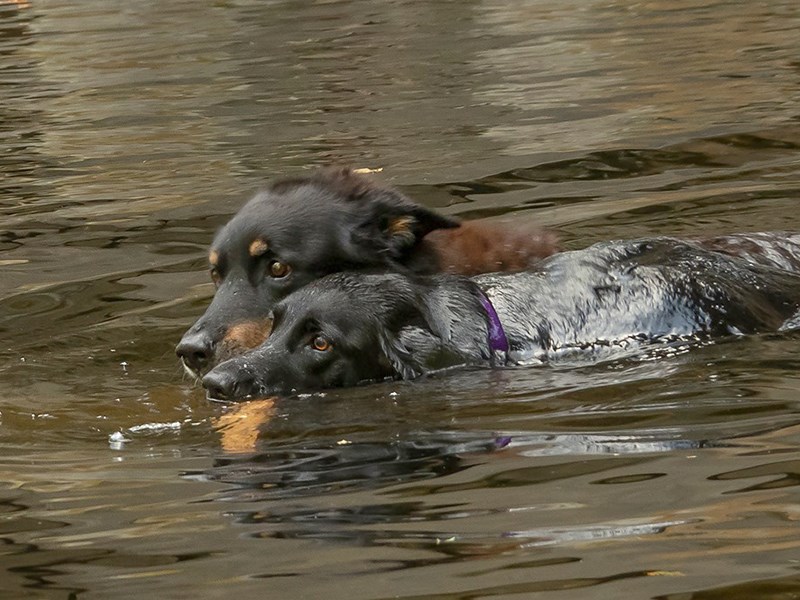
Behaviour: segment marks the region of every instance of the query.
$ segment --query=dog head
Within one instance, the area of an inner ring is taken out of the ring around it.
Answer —
[[[193,375],[200,376],[216,364],[256,346],[265,340],[270,330],[269,314],[275,304],[291,292],[327,274],[347,269],[379,268],[397,271],[430,272],[436,270],[435,255],[424,252],[423,238],[434,229],[458,227],[458,222],[416,204],[395,189],[381,187],[348,169],[327,169],[307,177],[278,181],[252,199],[222,228],[213,241],[209,255],[210,275],[217,289],[214,298],[203,316],[186,332],[176,350],[184,365]]]
[[[395,378],[412,378],[424,372],[443,354],[442,334],[430,324],[435,321],[426,300],[428,287],[399,274],[337,273],[314,282],[277,304],[273,314],[273,330],[266,342],[258,348],[219,364],[204,377],[203,382],[211,399],[234,401],[285,393],[355,385],[361,382]]]

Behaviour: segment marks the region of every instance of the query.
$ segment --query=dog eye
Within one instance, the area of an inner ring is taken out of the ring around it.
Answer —
[[[219,287],[221,280],[222,279],[218,269],[216,267],[212,267],[210,270],[210,274],[213,284],[214,282],[215,287]]]
[[[313,338],[311,344],[312,348],[318,351],[323,352],[330,350],[332,348],[332,344],[328,340],[321,336],[317,336]]]
[[[276,260],[271,262],[269,266],[269,271],[271,276],[277,278],[282,278],[288,275],[291,271],[291,267],[285,263]]]

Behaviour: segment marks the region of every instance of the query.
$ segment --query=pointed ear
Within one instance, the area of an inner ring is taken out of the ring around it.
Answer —
[[[362,204],[363,219],[353,232],[352,241],[359,246],[377,250],[388,255],[394,260],[401,258],[412,249],[429,233],[437,229],[457,228],[461,225],[458,220],[439,214],[432,210],[417,204],[395,189],[374,187],[366,191],[359,200]]]
[[[424,207],[414,205],[410,210],[396,214],[388,215],[385,219],[380,221],[380,231],[390,248],[399,250],[412,247],[433,230],[440,229],[456,228],[461,225],[457,220],[444,216]]]

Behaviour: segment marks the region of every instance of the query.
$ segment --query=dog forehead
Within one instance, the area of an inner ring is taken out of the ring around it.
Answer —
[[[242,212],[257,215],[268,215],[273,218],[282,216],[288,219],[293,217],[306,218],[317,214],[329,217],[334,214],[350,213],[353,208],[352,204],[333,190],[311,183],[305,183],[276,190],[270,190],[259,193],[243,207]]]
[[[318,286],[318,281],[315,281],[295,291],[279,302],[275,310],[285,316],[282,320],[286,325],[312,319],[324,324],[345,324],[359,321],[368,312],[362,302],[348,290],[335,287]]]
[[[330,313],[334,315],[340,312],[348,312],[358,304],[358,298],[353,296],[348,290],[334,286],[318,285],[320,280],[312,282],[296,291],[284,301],[298,312],[308,312],[313,311],[319,314]]]
[[[252,255],[263,254],[266,250],[263,244],[250,245],[259,240],[264,241],[270,250],[278,254],[300,247],[322,245],[336,240],[354,219],[348,208],[336,202],[319,200],[300,193],[308,186],[285,193],[262,192],[245,205],[219,232],[212,247],[230,252],[236,246]]]
[[[372,274],[354,271],[332,274],[312,282],[295,293],[298,303],[330,315],[337,320],[350,319],[356,322],[383,315],[389,315],[408,306],[411,295],[404,279],[401,275],[389,273],[383,274]]]

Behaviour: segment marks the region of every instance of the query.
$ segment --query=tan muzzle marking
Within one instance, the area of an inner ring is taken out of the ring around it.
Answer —
[[[271,319],[242,321],[231,326],[227,331],[223,339],[223,344],[228,351],[234,354],[243,352],[258,346],[266,340],[271,330]]]

